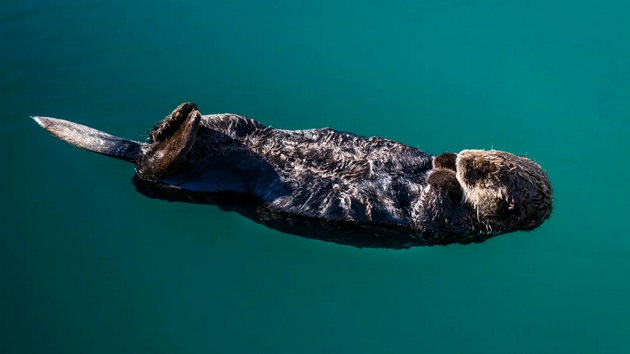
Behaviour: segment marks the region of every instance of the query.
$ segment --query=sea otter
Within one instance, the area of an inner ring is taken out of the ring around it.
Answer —
[[[164,200],[216,205],[223,209],[237,212],[257,222],[287,233],[359,247],[403,249],[418,246],[480,242],[497,235],[519,230],[531,230],[539,226],[550,216],[552,209],[552,191],[547,175],[538,164],[527,158],[500,151],[468,150],[435,156],[398,142],[378,137],[364,137],[327,128],[289,131],[267,127],[251,119],[233,114],[200,115],[195,103],[183,103],[148,132],[148,142],[129,141],[73,122],[47,117],[32,117],[37,123],[56,137],[83,149],[134,163],[136,167],[133,182],[137,190],[146,196]]]

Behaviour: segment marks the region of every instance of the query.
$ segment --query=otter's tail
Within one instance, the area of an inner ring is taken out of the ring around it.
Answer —
[[[55,136],[73,145],[86,150],[134,163],[136,163],[142,154],[141,149],[144,143],[129,140],[117,137],[92,128],[65,120],[47,117],[40,117],[36,116],[32,118],[43,128]]]

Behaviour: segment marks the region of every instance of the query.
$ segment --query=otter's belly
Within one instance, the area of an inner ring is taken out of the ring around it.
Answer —
[[[412,202],[421,192],[422,186],[417,183],[400,178],[383,177],[378,179],[368,178],[358,181],[344,181],[343,179],[317,175],[302,176],[298,179],[294,176],[285,177],[283,193],[277,193],[275,199],[267,199],[269,207],[276,211],[326,220],[352,222],[362,224],[396,225],[410,227],[414,227],[414,223],[411,217]]]

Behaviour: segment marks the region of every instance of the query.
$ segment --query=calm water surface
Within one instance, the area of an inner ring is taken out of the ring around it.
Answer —
[[[0,143],[3,153],[0,252],[0,353],[622,353],[627,351],[630,332],[630,241],[627,224],[630,82],[630,4],[624,1],[524,2],[485,1],[483,5],[456,1],[369,1],[358,7],[356,2],[296,1],[113,1],[97,4],[91,1],[65,0],[50,2],[26,0],[5,5],[0,13]],[[364,250],[284,235],[213,207],[169,203],[147,199],[133,190],[131,165],[76,149],[49,136],[28,119],[31,114],[65,118],[132,139],[144,139],[147,130],[182,101],[196,101],[203,113],[232,112],[252,117],[268,125],[289,129],[325,127],[398,140],[432,153],[473,148],[494,148],[527,155],[545,167],[555,190],[555,211],[550,220],[534,232],[505,235],[477,245],[419,248],[406,251]]]

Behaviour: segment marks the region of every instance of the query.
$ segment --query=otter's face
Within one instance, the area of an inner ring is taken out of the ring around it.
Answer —
[[[456,158],[456,176],[464,192],[465,202],[475,209],[478,220],[483,220],[491,231],[507,232],[518,230],[531,230],[537,227],[550,216],[552,209],[551,187],[546,174],[538,164],[524,157],[520,157],[506,152],[492,150],[488,151],[480,150],[462,150]]]

